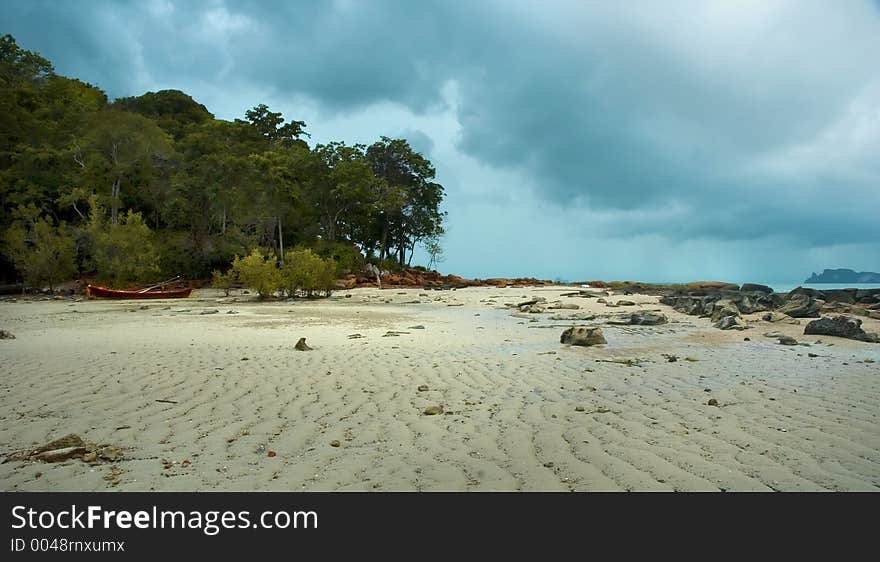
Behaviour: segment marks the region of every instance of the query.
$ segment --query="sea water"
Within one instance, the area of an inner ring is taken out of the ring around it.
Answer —
[[[818,283],[814,284],[783,282],[761,282],[759,283],[773,288],[774,292],[781,293],[788,292],[798,287],[810,288],[818,290],[847,289],[853,288],[860,289],[880,289],[880,283]]]

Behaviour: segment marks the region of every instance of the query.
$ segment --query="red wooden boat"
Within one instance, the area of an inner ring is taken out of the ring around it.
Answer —
[[[91,297],[118,299],[153,299],[176,298],[184,298],[189,296],[192,290],[191,288],[148,291],[144,292],[132,290],[122,290],[112,289],[105,287],[91,285],[87,285],[86,292],[86,297],[93,296]]]

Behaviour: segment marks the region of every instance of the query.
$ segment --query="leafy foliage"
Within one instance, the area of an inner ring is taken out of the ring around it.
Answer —
[[[111,282],[114,286],[123,286],[132,282],[153,280],[159,272],[159,256],[154,241],[154,235],[139,212],[129,210],[114,224],[107,224],[97,212],[93,214],[89,227],[92,246],[91,250],[92,262],[98,274],[99,279]]]
[[[209,110],[182,91],[164,90],[108,102],[106,94],[95,86],[55,74],[50,61],[19,46],[11,35],[0,37],[0,236],[17,228],[18,210],[28,208],[58,225],[57,236],[70,236],[82,271],[115,282],[147,281],[171,274],[205,278],[215,270],[226,271],[236,255],[249,259],[252,248],[264,248],[287,264],[287,248],[311,248],[318,257],[335,261],[334,274],[360,273],[366,261],[394,261],[395,269],[409,263],[418,244],[435,244],[442,233],[444,188],[434,181],[435,169],[424,156],[412,150],[406,140],[383,137],[371,146],[334,141],[309,147],[304,121],[290,120],[260,103],[233,122],[215,119]],[[31,275],[5,251],[0,262],[0,278]],[[323,281],[305,292],[325,291]]]
[[[76,272],[74,239],[58,227],[53,225],[47,217],[40,217],[27,226],[20,222],[8,230],[5,237],[5,250],[17,268],[23,275],[26,285],[35,289],[41,289],[47,285],[51,290],[59,283],[72,277]]]
[[[332,259],[325,260],[309,249],[298,249],[286,252],[284,265],[281,269],[284,287],[289,297],[299,294],[310,297],[317,293],[329,295],[334,286],[336,275],[336,264]]]
[[[232,271],[237,279],[246,286],[256,291],[261,298],[272,296],[284,285],[282,275],[276,264],[274,257],[267,259],[258,249],[254,249],[250,254],[243,258],[235,257],[232,266]]]

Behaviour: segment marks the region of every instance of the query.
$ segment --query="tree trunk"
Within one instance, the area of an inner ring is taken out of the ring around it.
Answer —
[[[388,246],[387,242],[389,231],[389,226],[387,217],[383,225],[382,238],[381,240],[380,253],[379,257],[380,261],[386,259],[388,251]]]
[[[111,189],[111,224],[117,224],[118,220],[118,214],[120,203],[119,199],[120,197],[120,187],[121,181],[118,177],[114,182]]]
[[[284,254],[283,239],[283,235],[281,219],[280,214],[277,219],[278,221],[279,242],[280,254],[280,261],[283,266],[284,263]]]

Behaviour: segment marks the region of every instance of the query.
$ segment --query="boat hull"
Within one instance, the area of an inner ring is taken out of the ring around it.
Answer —
[[[86,295],[91,297],[115,299],[154,299],[177,298],[184,298],[189,296],[192,290],[191,288],[143,292],[124,290],[119,290],[98,286],[88,285],[86,291]]]

